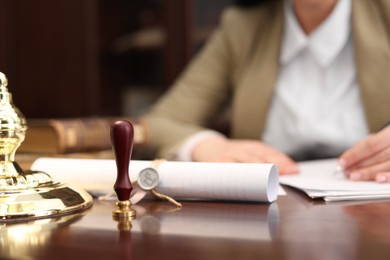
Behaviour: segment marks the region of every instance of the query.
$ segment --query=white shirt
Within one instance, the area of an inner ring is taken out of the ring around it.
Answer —
[[[280,58],[280,70],[266,124],[265,130],[262,138],[264,142],[288,154],[298,160],[313,158],[330,157],[337,156],[369,133],[366,123],[356,76],[353,47],[351,32],[351,0],[339,0],[333,11],[321,25],[308,36],[302,30],[295,16],[290,0],[285,0],[285,27]],[[218,133],[209,131],[205,131],[194,135],[187,140],[178,152],[176,159],[190,161],[192,150],[200,141]]]
[[[280,58],[280,70],[263,137],[263,141],[282,151],[298,159],[305,159],[309,156],[316,158],[337,156],[369,133],[367,127],[356,76],[351,29],[351,0],[339,0],[333,11],[321,25],[309,35],[305,34],[301,28],[293,11],[291,3],[287,0],[285,4],[285,27]]]

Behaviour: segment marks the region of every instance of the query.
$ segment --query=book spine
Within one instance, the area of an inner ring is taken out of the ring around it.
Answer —
[[[48,121],[53,127],[58,135],[58,153],[86,152],[90,151],[110,149],[112,146],[110,136],[111,124],[117,120],[112,119],[100,118],[83,118],[81,119],[55,119]],[[143,128],[141,125],[133,123],[135,130],[134,143],[138,144],[143,142],[145,137]]]

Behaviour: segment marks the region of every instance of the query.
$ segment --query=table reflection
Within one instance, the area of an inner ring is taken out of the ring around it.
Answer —
[[[390,204],[387,200],[386,202],[376,202],[364,204],[356,204],[345,206],[344,210],[348,215],[353,217],[360,225],[363,231],[367,232],[379,238],[386,243],[390,243]]]
[[[359,233],[359,227],[347,214],[340,205],[341,204],[334,204],[313,205],[307,204],[295,211],[284,215],[282,213],[280,228],[281,243],[286,255],[286,259],[314,259],[318,260],[339,259],[356,259],[356,249],[358,245]]]
[[[277,204],[255,204],[204,202],[185,202],[183,208],[178,208],[167,202],[155,201],[148,201],[135,206],[137,217],[128,226],[113,219],[112,212],[115,208],[115,202],[101,201],[95,201],[94,206],[82,215],[71,215],[56,219],[42,219],[29,223],[0,226],[0,259],[7,259],[155,259],[171,259],[172,254],[182,259],[208,259],[209,254],[228,259],[236,259],[236,256],[274,254],[270,245],[272,240],[277,239],[279,235],[279,210]]]
[[[253,240],[271,240],[277,237],[279,218],[279,214],[277,204],[272,204],[261,209],[259,208],[250,212],[239,207],[218,207],[218,205],[213,205],[213,207],[203,207],[201,208],[193,207],[168,214],[159,214],[155,215],[147,213],[139,217],[133,224],[133,231],[153,234],[208,237],[215,238],[229,238]]]
[[[132,222],[131,232],[153,235],[169,235],[199,237],[224,238],[229,238],[253,240],[266,240],[270,241],[278,236],[279,228],[279,211],[276,203],[268,204],[234,204],[230,207],[225,203],[216,203],[206,204],[189,202],[182,208],[177,208],[166,202],[155,202],[152,208],[146,204],[141,204],[133,206],[137,213],[137,217]],[[114,222],[107,219],[112,217],[106,213],[107,202],[100,201],[95,203],[94,210],[95,214],[91,214],[85,217],[85,221],[76,224],[77,227],[83,228],[112,230],[115,226]]]
[[[112,212],[115,208],[115,201],[95,201],[94,206],[82,215],[71,215],[56,219],[45,219],[23,224],[10,224],[0,226],[0,259],[191,259],[344,259],[389,259],[390,227],[390,202],[370,202],[324,203],[289,194],[272,204],[200,202],[184,202],[183,208],[178,208],[169,203],[161,201],[146,201],[134,206],[138,216],[130,223],[122,223],[112,219]]]
[[[46,218],[28,222],[8,224],[4,224],[0,225],[0,250],[2,259],[7,258],[18,259],[25,258],[32,255],[37,254],[42,250],[42,252],[52,237],[53,233],[60,227],[66,227],[82,218],[82,216],[86,214],[86,212],[80,213],[53,218]]]

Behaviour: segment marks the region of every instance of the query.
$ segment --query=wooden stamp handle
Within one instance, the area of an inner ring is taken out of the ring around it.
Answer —
[[[133,148],[134,134],[134,127],[129,121],[121,120],[114,123],[111,128],[111,140],[115,156],[115,159],[117,167],[117,177],[116,181],[114,185],[114,189],[117,195],[119,201],[124,201],[129,200],[131,192],[133,189],[129,176],[129,166]]]

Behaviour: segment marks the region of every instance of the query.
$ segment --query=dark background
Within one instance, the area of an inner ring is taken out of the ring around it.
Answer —
[[[128,0],[71,0],[63,1],[41,0],[0,0],[0,71],[7,75],[9,83],[8,89],[13,95],[14,103],[27,118],[59,118],[89,116],[138,115],[140,106],[146,107],[171,85],[173,81],[204,42],[218,23],[221,10],[232,1],[226,0],[144,0],[140,1]]]

